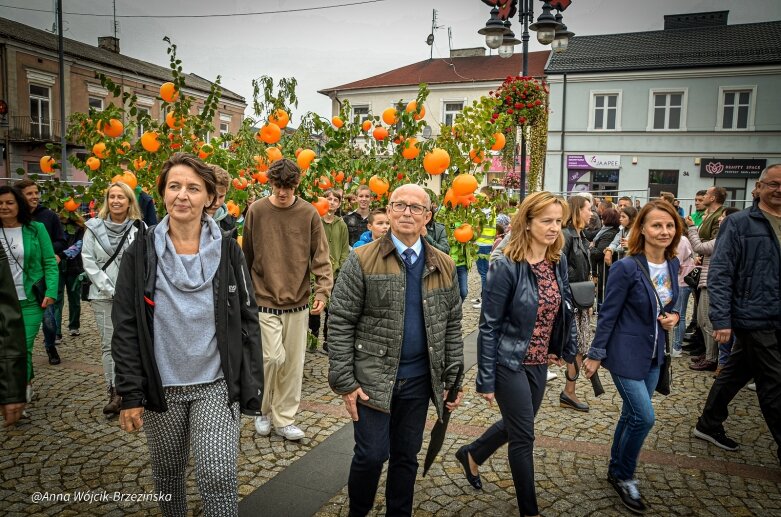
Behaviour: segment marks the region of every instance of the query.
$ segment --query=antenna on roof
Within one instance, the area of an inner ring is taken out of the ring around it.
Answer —
[[[448,26],[448,36],[449,52],[452,53],[452,27]]]
[[[432,23],[431,32],[426,39],[426,43],[431,47],[430,54],[430,59],[434,58],[433,57],[433,45],[435,38],[435,30],[443,27],[436,25],[437,19],[437,10],[433,8],[432,17]]]

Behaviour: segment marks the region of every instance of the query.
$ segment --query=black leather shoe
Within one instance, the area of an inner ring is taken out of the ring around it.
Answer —
[[[482,484],[480,475],[472,475],[469,464],[468,451],[468,446],[464,444],[455,454],[456,458],[462,466],[467,480],[474,489],[481,490],[482,488]]]
[[[621,481],[615,480],[615,483],[611,483],[618,494],[624,506],[632,512],[638,514],[643,514],[647,511],[647,507],[642,499],[638,489],[636,480]]]
[[[61,360],[55,346],[51,346],[53,347],[46,349],[47,354],[48,356],[48,360],[50,365],[56,365],[61,363]]]
[[[589,412],[589,407],[587,404],[580,402],[575,402],[570,398],[562,391],[560,394],[560,407],[573,409],[577,411],[584,412]]]

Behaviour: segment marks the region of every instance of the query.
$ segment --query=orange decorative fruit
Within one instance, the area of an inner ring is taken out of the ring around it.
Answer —
[[[99,159],[96,157],[92,156],[92,157],[87,158],[86,163],[87,167],[92,171],[94,171],[100,168],[101,163]]]
[[[372,127],[372,123],[371,121],[367,119],[368,120],[364,120],[361,125],[362,129],[364,132],[368,132],[371,128]]]
[[[140,157],[137,157],[139,158],[134,159],[132,163],[135,170],[139,171],[147,167],[147,161]]]
[[[252,173],[252,178],[256,181],[261,184],[266,184],[268,181],[268,176],[267,171],[263,170],[265,171],[259,171],[253,174]]]
[[[410,160],[414,159],[419,156],[420,150],[417,144],[417,138],[412,137],[403,142],[402,156],[406,159]]]
[[[386,124],[391,125],[395,125],[398,120],[398,114],[396,108],[390,107],[383,111],[382,115],[382,119]]]
[[[98,130],[108,137],[114,138],[118,137],[122,135],[124,130],[124,126],[122,122],[116,118],[112,118],[104,125],[101,120],[98,123]]]
[[[332,123],[337,129],[343,127],[344,123],[344,121],[338,116],[334,116],[332,119]]]
[[[493,136],[495,140],[494,144],[491,146],[491,150],[498,151],[505,147],[506,139],[504,134],[500,132],[496,132]]]
[[[258,133],[260,140],[268,144],[274,144],[278,142],[281,138],[281,129],[277,124],[269,122],[260,129]]]
[[[153,153],[158,151],[160,147],[161,143],[158,139],[158,132],[148,131],[141,136],[140,140],[143,148],[147,151]]]
[[[436,148],[425,155],[423,162],[424,170],[432,175],[438,175],[443,173],[447,169],[450,164],[450,156],[446,150],[440,148]]]
[[[389,133],[387,129],[381,126],[379,126],[375,128],[373,132],[373,136],[376,140],[381,141],[388,137]]]
[[[474,149],[473,149],[469,151],[469,156],[472,162],[478,164],[482,163],[485,159],[485,154],[482,150],[478,151]]]
[[[341,183],[344,181],[345,177],[344,172],[342,171],[338,171],[334,176],[334,180],[339,183]]]
[[[80,204],[80,203],[76,202],[71,196],[63,205],[63,207],[66,211],[70,212],[74,212],[79,208]]]
[[[177,101],[179,96],[179,92],[173,82],[167,82],[162,84],[160,88],[160,96],[165,102],[172,103]]]
[[[316,209],[318,213],[321,217],[327,214],[330,208],[330,205],[327,199],[323,197],[318,197],[317,201],[313,201],[312,204]]]
[[[106,144],[102,142],[97,142],[99,143],[94,144],[92,150],[93,153],[97,158],[104,159],[107,157]]]
[[[50,174],[54,173],[53,165],[57,162],[50,156],[46,155],[41,158],[39,162],[40,167],[42,172],[47,173],[45,174]]]
[[[131,148],[131,144],[127,141],[123,141],[120,146],[117,150],[117,153],[121,155],[125,155]]]
[[[227,201],[226,206],[228,213],[232,216],[238,218],[240,214],[240,207],[234,201],[231,200]]]
[[[232,182],[233,186],[238,190],[242,190],[246,189],[249,184],[249,183],[246,177],[240,177],[238,178],[234,178]]]
[[[184,118],[176,115],[172,110],[166,116],[165,120],[168,127],[176,130],[181,129],[184,125]]]
[[[370,190],[379,196],[381,196],[387,192],[389,188],[389,183],[387,180],[376,175],[375,175],[370,178],[368,184]]]
[[[277,147],[268,147],[266,150],[266,154],[268,159],[271,164],[277,161],[282,159],[283,157],[281,150]]]
[[[315,158],[316,154],[313,150],[309,149],[304,149],[299,154],[296,160],[299,167],[302,171],[306,170],[310,167],[311,163]]]
[[[453,235],[456,241],[463,243],[469,242],[474,237],[474,232],[472,226],[468,224],[463,224],[454,231]]]
[[[464,173],[456,176],[453,181],[452,186],[453,193],[457,196],[466,196],[470,194],[473,194],[478,187],[477,179],[471,174]]]
[[[416,101],[412,101],[407,104],[405,111],[409,113],[413,113],[417,110],[417,105]],[[414,120],[418,121],[422,119],[425,115],[426,111],[425,110],[425,106],[421,105],[419,113],[413,115]]]
[[[268,122],[277,125],[280,129],[284,129],[288,125],[289,121],[289,115],[285,110],[281,109],[277,109],[268,117]]]
[[[333,185],[331,181],[328,177],[324,176],[320,176],[318,183],[318,187],[322,190],[324,191],[332,187]]]
[[[455,208],[458,204],[457,198],[453,192],[453,188],[449,188],[446,192],[443,201],[444,205],[451,208]]]
[[[111,179],[112,183],[123,183],[132,189],[135,189],[137,185],[137,179],[134,173],[128,171],[121,174],[116,175]]]

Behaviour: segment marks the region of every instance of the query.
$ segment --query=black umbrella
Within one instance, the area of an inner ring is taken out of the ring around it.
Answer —
[[[436,422],[432,430],[429,447],[425,458],[423,476],[425,476],[433,463],[443,444],[450,416],[450,413],[444,405],[442,418]],[[442,374],[444,378],[449,371],[457,367],[457,372],[455,380],[452,387],[449,391],[444,404],[455,401],[461,388],[461,384],[463,372],[463,363],[453,363],[444,370]]]
[[[602,385],[598,373],[599,372],[595,372],[590,379],[595,396],[599,397],[600,396],[605,393],[604,389]],[[580,369],[578,365],[576,360],[572,363],[575,369],[575,374],[574,378],[570,378],[569,376],[565,371],[565,376],[567,380],[571,382],[575,382],[579,377],[580,373]]]

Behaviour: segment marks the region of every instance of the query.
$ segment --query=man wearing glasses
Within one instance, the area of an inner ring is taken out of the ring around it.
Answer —
[[[463,362],[463,343],[461,333],[461,303],[453,260],[422,238],[431,215],[429,196],[419,185],[406,184],[394,190],[387,208],[391,229],[385,236],[355,250],[343,265],[331,299],[329,329],[329,385],[344,399],[347,410],[354,422],[355,447],[348,483],[351,516],[364,516],[372,509],[384,462],[389,459],[386,489],[386,515],[411,515],[415,481],[429,400],[433,400],[440,419],[445,410],[452,411],[460,404],[461,395],[445,408],[444,400],[447,390],[454,387],[456,368],[445,371],[448,366]]]
[[[702,414],[693,432],[695,437],[708,441],[726,450],[737,450],[739,444],[726,436],[723,425],[728,415],[728,404],[753,376],[755,380],[760,406],[766,422],[779,448],[777,454],[781,463],[781,164],[774,164],[767,167],[761,174],[756,186],[757,195],[751,207],[725,219],[721,226],[708,277],[708,288],[711,297],[709,315],[713,325],[713,338],[720,343],[729,342],[734,331],[736,340],[728,361],[712,386]]]

